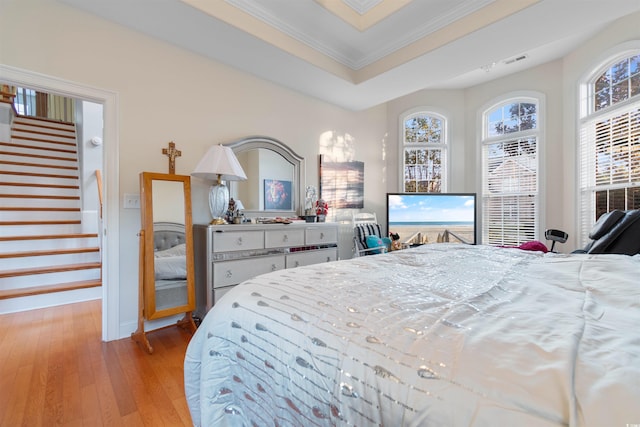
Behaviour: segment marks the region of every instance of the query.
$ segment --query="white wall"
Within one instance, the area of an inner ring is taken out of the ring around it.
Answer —
[[[450,191],[477,191],[478,170],[476,127],[477,109],[496,96],[513,91],[534,90],[546,94],[547,116],[545,163],[546,176],[545,201],[546,225],[566,229],[572,236],[575,222],[574,195],[575,171],[575,82],[605,49],[632,38],[640,38],[640,13],[630,16],[612,25],[564,59],[466,90],[421,91],[362,112],[351,112],[293,92],[247,74],[49,0],[5,0],[1,5],[0,40],[4,40],[0,62],[18,68],[118,93],[119,153],[118,157],[119,201],[127,193],[138,193],[138,174],[143,171],[167,172],[167,158],[160,152],[172,140],[183,154],[176,161],[176,173],[188,175],[211,144],[232,141],[251,135],[263,135],[279,139],[306,159],[306,185],[318,185],[318,154],[326,154],[341,160],[356,160],[365,162],[365,211],[375,211],[384,222],[385,192],[398,190],[398,117],[403,112],[419,106],[432,107],[449,114],[451,139]],[[119,308],[122,337],[135,329],[137,310],[137,233],[140,227],[139,210],[124,210],[121,205],[119,213]],[[208,222],[207,184],[193,179],[193,200],[194,222]],[[330,219],[343,222],[340,257],[350,257],[351,228],[346,224],[351,212],[329,210]],[[572,248],[571,241],[564,247]]]

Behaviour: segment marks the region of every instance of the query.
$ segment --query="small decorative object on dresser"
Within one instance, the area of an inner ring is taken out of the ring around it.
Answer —
[[[318,199],[315,204],[315,208],[317,217],[318,218],[318,222],[324,222],[328,211],[328,204],[322,199]]]

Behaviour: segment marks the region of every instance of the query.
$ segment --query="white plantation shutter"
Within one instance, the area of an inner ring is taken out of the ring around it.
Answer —
[[[533,137],[520,139],[506,140],[484,144],[483,149],[483,208],[483,242],[492,245],[518,245],[524,242],[535,240],[537,235],[538,203],[538,158],[537,139]]]
[[[580,247],[589,241],[588,234],[598,217],[603,213],[616,209],[640,209],[640,100],[629,105],[613,108],[605,113],[593,114],[582,121],[579,148],[580,170]]]
[[[484,112],[484,127],[482,146],[482,206],[483,211],[482,224],[482,240],[483,244],[515,246],[528,241],[536,240],[539,233],[539,204],[540,200],[539,177],[540,127],[537,120],[541,115],[538,99],[528,97],[520,99],[511,99],[495,106]]]

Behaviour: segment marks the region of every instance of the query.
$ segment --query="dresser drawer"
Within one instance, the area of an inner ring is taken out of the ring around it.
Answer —
[[[213,302],[214,304],[218,303],[218,302],[222,296],[235,287],[235,285],[231,286],[228,286],[219,288],[215,288],[213,291]]]
[[[317,245],[332,244],[337,242],[337,227],[325,227],[319,226],[315,227],[311,226],[305,229],[305,233],[306,245]]]
[[[254,277],[261,274],[285,268],[285,255],[278,255],[276,256],[255,257],[246,259],[227,261],[213,262],[213,289],[236,284]]]
[[[309,265],[337,260],[337,248],[331,248],[327,249],[302,251],[286,255],[286,268],[294,268],[300,266]]]
[[[219,252],[249,250],[260,249],[264,248],[264,233],[260,230],[248,230],[244,231],[212,231],[213,245],[213,252]]]
[[[265,247],[268,248],[294,247],[299,246],[303,246],[305,243],[305,235],[303,229],[289,228],[290,229],[267,230],[265,232]]]

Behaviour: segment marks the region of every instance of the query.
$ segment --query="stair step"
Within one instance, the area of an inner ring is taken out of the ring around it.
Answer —
[[[30,159],[40,159],[49,161],[51,160],[59,162],[63,162],[68,165],[69,162],[77,162],[77,156],[68,157],[38,154],[33,153],[29,152],[23,152],[11,151],[1,150],[0,155],[11,157],[27,157]],[[6,160],[11,160],[10,158]]]
[[[60,265],[67,265],[82,264],[100,262],[100,251],[94,247],[92,248],[81,248],[65,249],[43,250],[19,252],[14,251],[0,254],[0,272],[7,270],[13,270],[25,268],[43,268]],[[37,280],[31,284],[39,284]]]
[[[69,132],[75,132],[75,126],[73,123],[60,121],[61,120],[50,119],[41,117],[27,116],[22,115],[18,116],[14,119],[14,126],[18,125],[23,126],[32,126],[40,129],[63,130]]]
[[[10,197],[6,198],[0,199],[0,204],[7,209],[18,207],[34,207],[46,209],[65,208],[80,208],[80,199],[34,199],[24,198]]]
[[[70,176],[55,174],[47,174],[29,173],[18,171],[12,171],[2,170],[0,173],[0,180],[6,181],[10,181],[18,183],[26,183],[37,184],[43,182],[52,185],[72,185],[78,183],[79,181],[77,176]]]
[[[0,160],[0,165],[4,165],[5,171],[20,171],[30,173],[30,172],[41,173],[53,173],[59,170],[78,171],[78,165],[64,165],[45,163],[46,162],[39,163],[5,160]],[[73,175],[69,174],[69,176],[77,176]]]
[[[30,221],[40,223],[46,221],[74,221],[81,220],[81,212],[79,208],[44,209],[38,208],[35,210],[28,210],[24,208],[16,210],[2,207],[4,208],[0,208],[0,222]]]
[[[79,196],[54,195],[40,194],[32,194],[28,195],[22,194],[0,194],[0,198],[7,198],[30,199],[34,198],[43,199],[47,199],[68,200],[80,200]]]
[[[22,268],[10,270],[4,270],[0,271],[0,278],[5,278],[23,276],[27,276],[51,273],[57,273],[93,269],[98,269],[102,266],[100,262],[93,262],[89,263],[83,263],[64,265],[29,268]]]
[[[57,138],[63,141],[66,140],[74,142],[65,142],[65,144],[69,144],[76,145],[76,136],[74,130],[51,128],[47,128],[40,126],[35,126],[17,123],[14,122],[11,131],[12,137],[17,135],[21,137],[30,136],[30,138],[47,138],[52,137]]]
[[[57,211],[68,212],[80,212],[80,208],[74,208],[60,207],[56,208],[50,207],[0,207],[0,211],[20,211],[27,212],[42,211],[53,212]]]
[[[31,236],[28,235],[0,236],[0,251],[4,252],[15,251],[27,251],[36,249],[45,250],[64,249],[97,246],[99,242],[97,233],[71,233],[67,234],[33,235]]]
[[[88,280],[53,284],[42,286],[35,286],[27,288],[4,290],[0,290],[0,299],[16,298],[20,297],[67,291],[95,287],[100,287],[103,282],[99,279],[92,280]]]
[[[8,270],[0,270],[0,289],[6,290],[13,289],[24,289],[36,286],[50,285],[56,283],[89,280],[96,280],[101,278],[101,266],[100,262],[88,262],[86,263],[64,264],[56,266],[47,266],[20,268]]]
[[[15,235],[28,236],[48,235],[55,234],[63,234],[82,233],[87,231],[82,224],[66,224],[62,225],[58,224],[45,224],[40,223],[33,225],[24,225],[8,227],[0,227],[0,238],[3,237]],[[94,231],[95,229],[89,231]]]
[[[21,144],[12,143],[0,142],[0,147],[3,147],[3,149],[13,152],[23,152],[27,150],[30,152],[51,153],[58,153],[71,154],[77,157],[77,151],[75,148],[75,144],[72,144],[73,149],[67,148],[61,148],[53,146],[47,145]],[[49,140],[44,142],[50,142]]]
[[[91,238],[98,237],[97,233],[67,233],[65,234],[51,234],[47,235],[27,236],[23,235],[9,236],[0,237],[0,242],[5,241],[33,240],[61,239],[74,238]]]
[[[43,182],[35,183],[7,182],[0,182],[0,194],[5,194],[20,195],[26,198],[32,195],[37,196],[41,193],[45,192],[50,196],[66,196],[79,197],[79,186],[75,185],[64,185],[41,183]]]
[[[64,225],[79,224],[82,222],[79,220],[60,220],[56,221],[52,220],[50,221],[0,221],[0,226],[13,226],[36,225]]]
[[[29,146],[56,147],[76,147],[75,135],[60,135],[44,133],[39,133],[38,137],[30,136],[37,132],[27,131],[17,131],[13,130],[11,134],[11,142],[25,142],[21,145]]]
[[[68,161],[76,161],[78,157],[78,153],[74,150],[66,149],[24,145],[8,143],[0,143],[0,152],[6,156],[12,155],[13,156],[25,156],[31,158],[53,158],[54,160],[61,159]]]
[[[63,249],[49,250],[30,251],[22,252],[0,253],[0,259],[37,256],[58,255],[69,254],[88,253],[99,252],[99,247],[84,247],[82,248]]]

